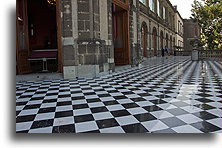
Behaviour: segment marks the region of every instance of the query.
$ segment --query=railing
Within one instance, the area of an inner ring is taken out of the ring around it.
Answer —
[[[176,51],[176,56],[191,56],[192,52],[190,51]]]
[[[216,60],[221,61],[222,59],[222,50],[200,50],[198,51],[199,55],[199,60]]]

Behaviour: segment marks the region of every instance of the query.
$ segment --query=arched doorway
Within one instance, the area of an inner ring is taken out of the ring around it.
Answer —
[[[153,29],[153,44],[154,56],[157,56],[157,31],[155,27]]]
[[[170,51],[169,49],[170,54],[171,54],[173,50],[172,46],[173,48],[172,43],[172,36],[170,36]]]
[[[141,44],[143,51],[143,56],[146,57],[147,57],[147,35],[148,31],[147,26],[145,22],[142,23],[141,32]]]
[[[163,31],[161,31],[160,36],[160,46],[162,50],[164,48],[163,41],[164,36],[163,35]]]
[[[169,45],[168,47],[169,43],[168,45],[169,38],[167,33],[166,36],[166,46],[168,49]]]

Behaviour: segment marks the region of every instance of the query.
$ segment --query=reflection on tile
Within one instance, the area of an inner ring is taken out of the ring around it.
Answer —
[[[222,112],[221,77],[221,64],[213,61],[191,61],[189,57],[169,57],[168,59],[156,58],[145,60],[142,68],[134,67],[96,78],[47,81],[40,81],[20,82],[16,83],[16,132],[19,133],[203,133],[218,133],[222,131],[221,122]]]

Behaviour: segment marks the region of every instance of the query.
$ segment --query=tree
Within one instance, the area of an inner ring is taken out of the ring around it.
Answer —
[[[201,34],[200,39],[204,46],[208,49],[221,49],[222,47],[222,0],[199,0],[194,0],[194,2],[192,5],[192,19],[194,19],[194,21],[198,22],[201,28]]]

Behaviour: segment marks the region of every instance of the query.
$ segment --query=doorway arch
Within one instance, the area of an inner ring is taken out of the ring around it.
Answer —
[[[153,44],[154,56],[157,56],[157,31],[155,27],[153,27]]]
[[[147,41],[148,35],[148,31],[147,24],[144,22],[143,21],[141,28],[141,44],[143,51],[143,57],[147,57],[147,45],[148,45]]]

